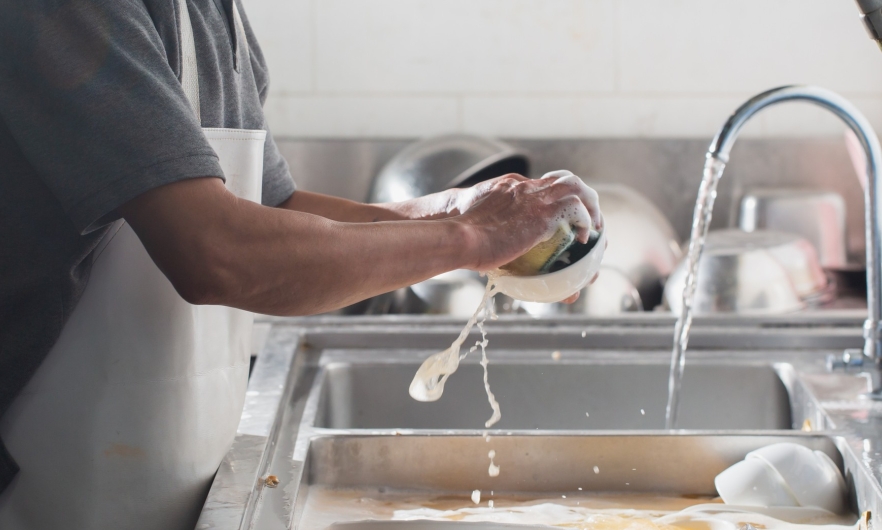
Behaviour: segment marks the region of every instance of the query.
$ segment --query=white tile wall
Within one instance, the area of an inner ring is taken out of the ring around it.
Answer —
[[[245,0],[246,10],[269,63],[272,81],[266,112],[276,135],[295,137],[410,137],[457,131],[512,137],[710,137],[736,105],[757,91],[787,83],[813,83],[836,90],[854,101],[882,131],[882,54],[866,36],[851,0]],[[796,105],[790,108],[771,109],[744,132],[752,136],[816,136],[840,134],[841,126],[820,112]]]
[[[882,54],[868,38],[858,18],[858,11],[854,2],[834,0],[625,0],[620,2],[621,34],[620,70],[622,91],[631,92],[694,93],[755,92],[783,84],[810,83],[845,92],[882,92]]]
[[[329,95],[275,95],[267,99],[265,112],[274,135],[292,137],[416,137],[440,134],[460,129],[458,102],[452,98],[428,96],[384,96],[362,95],[345,96]]]
[[[575,0],[321,0],[317,4],[317,88],[323,92],[403,94],[542,93],[609,91],[613,89],[614,55],[611,0],[589,1]]]
[[[270,69],[271,87],[274,93],[311,92],[314,86],[314,45],[313,2],[309,0],[246,0],[246,15],[257,34],[260,46]]]

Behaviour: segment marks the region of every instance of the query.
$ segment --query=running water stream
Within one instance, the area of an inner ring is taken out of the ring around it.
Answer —
[[[685,357],[693,316],[693,305],[699,261],[702,253],[712,217],[713,207],[717,192],[717,186],[725,168],[725,162],[709,154],[705,166],[695,206],[686,263],[686,275],[682,301],[682,308],[675,327],[673,348],[669,378],[669,388],[666,412],[666,429],[672,429],[676,427],[683,372],[685,365]]]

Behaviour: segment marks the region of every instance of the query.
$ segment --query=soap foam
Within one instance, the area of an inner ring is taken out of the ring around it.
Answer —
[[[500,467],[494,463],[494,459],[496,455],[495,450],[490,450],[488,454],[490,461],[488,472],[489,477],[497,477],[500,471]]]
[[[484,385],[493,414],[484,425],[488,428],[498,422],[501,417],[499,405],[490,389],[488,378],[486,348],[488,342],[484,322],[488,316],[493,316],[492,305],[493,298],[498,291],[495,285],[495,280],[499,277],[499,273],[495,271],[487,274],[488,278],[486,289],[482,301],[457,338],[448,348],[441,352],[432,355],[424,361],[415,375],[409,388],[410,396],[416,400],[426,402],[437,401],[443,394],[445,381],[458,369],[460,361],[480,346],[482,353],[481,365],[484,371]],[[471,330],[476,324],[483,337],[466,354],[460,355],[461,349]]]

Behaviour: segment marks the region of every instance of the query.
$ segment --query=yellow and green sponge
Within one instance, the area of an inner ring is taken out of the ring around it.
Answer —
[[[514,260],[504,265],[500,268],[513,274],[522,276],[542,274],[548,272],[552,265],[575,242],[575,234],[569,225],[563,222],[552,237],[539,243],[527,252]]]

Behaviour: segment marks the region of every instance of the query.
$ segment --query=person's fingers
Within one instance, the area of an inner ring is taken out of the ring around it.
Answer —
[[[462,213],[470,209],[473,205],[499,189],[509,189],[524,181],[530,180],[526,177],[515,173],[511,173],[480,182],[470,187],[459,189],[455,189],[456,194],[452,204],[455,207]]]
[[[599,270],[592,278],[589,282],[589,285],[594,284],[597,280],[599,277]]]
[[[560,170],[547,173],[541,178],[540,189],[549,189],[553,197],[558,197],[571,194],[578,196],[583,202],[592,220],[593,228],[599,231],[603,228],[603,218],[599,203],[599,197],[596,191],[583,182],[580,178],[569,171],[565,170]]]
[[[540,179],[557,179],[570,176],[575,176],[572,172],[568,170],[557,170],[555,171],[549,172],[543,175]]]
[[[511,178],[515,180],[522,181],[530,180],[529,178],[523,175],[515,173],[509,173],[501,176]]]
[[[511,173],[503,175],[490,180],[485,182],[502,182],[508,184],[516,184],[520,182],[528,181],[531,180],[522,175],[514,173]]]
[[[600,210],[599,201],[599,197],[596,191],[587,185],[578,177],[573,175],[560,178],[558,183],[571,187],[579,198],[583,201],[593,222],[594,228],[599,231],[603,226],[602,214]]]
[[[562,207],[563,220],[569,223],[574,229],[577,238],[582,244],[587,243],[590,236],[590,232],[592,224],[592,220],[584,204],[580,198],[574,195],[566,197],[561,201],[563,208]]]
[[[562,303],[568,304],[572,304],[576,302],[579,298],[580,296],[580,291],[577,291],[575,294],[563,300],[562,299]]]
[[[474,190],[481,195],[488,193],[495,188],[509,188],[515,186],[524,181],[530,180],[523,176],[515,173],[510,173],[477,183],[469,189]]]

